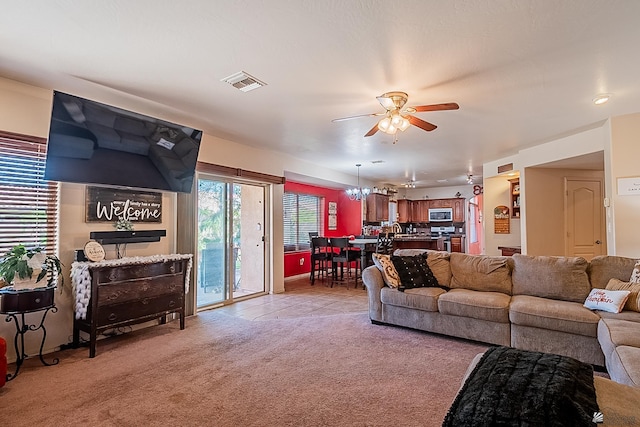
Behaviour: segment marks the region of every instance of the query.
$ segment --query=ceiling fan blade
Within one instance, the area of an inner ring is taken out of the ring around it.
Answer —
[[[369,114],[365,114],[352,116],[340,118],[332,119],[331,122],[337,122],[349,120],[358,118],[367,117],[374,117],[384,115],[387,113],[371,113]]]
[[[378,125],[377,123],[363,136],[368,137],[374,135],[379,129],[378,130]]]
[[[410,116],[407,116],[409,121],[412,125],[416,126],[426,131],[431,131],[437,128],[437,126],[431,123],[425,121],[414,116],[408,115]]]
[[[459,105],[456,103],[444,103],[442,104],[437,104],[413,107],[413,108],[416,112],[435,111],[450,110],[454,110],[459,109]]]

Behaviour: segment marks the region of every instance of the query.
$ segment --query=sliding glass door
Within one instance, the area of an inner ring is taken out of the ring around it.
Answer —
[[[235,299],[240,299],[265,292],[265,186],[261,185],[235,182],[201,176],[198,180],[198,224],[197,289],[197,308],[204,308],[215,305],[231,303]]]

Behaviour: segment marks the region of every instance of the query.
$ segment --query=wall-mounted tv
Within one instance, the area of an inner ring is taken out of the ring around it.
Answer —
[[[56,91],[54,95],[47,150],[45,179],[58,181],[151,189],[189,193],[192,187],[200,144],[202,131]]]

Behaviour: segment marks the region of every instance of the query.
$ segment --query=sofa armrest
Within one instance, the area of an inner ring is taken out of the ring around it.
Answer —
[[[362,280],[367,289],[369,301],[369,316],[372,321],[382,322],[382,313],[381,290],[385,285],[382,274],[376,266],[368,266],[362,273]]]

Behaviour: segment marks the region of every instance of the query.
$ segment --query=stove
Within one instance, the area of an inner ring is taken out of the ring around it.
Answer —
[[[450,235],[455,232],[455,226],[430,226],[431,237],[443,237],[445,241],[444,243],[445,247],[445,251],[451,252],[451,248]]]
[[[455,227],[453,226],[434,226],[430,227],[431,236],[434,237],[442,237],[449,238],[449,235],[455,232]]]

